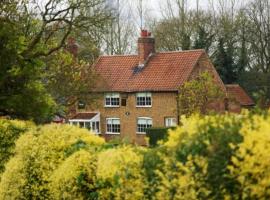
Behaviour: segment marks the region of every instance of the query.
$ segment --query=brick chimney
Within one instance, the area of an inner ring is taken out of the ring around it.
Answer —
[[[151,53],[155,53],[155,40],[152,36],[151,38],[151,33],[146,30],[142,30],[141,33],[141,37],[139,37],[138,42],[138,50],[139,62],[139,66],[144,66],[144,65],[148,59],[151,54]]]

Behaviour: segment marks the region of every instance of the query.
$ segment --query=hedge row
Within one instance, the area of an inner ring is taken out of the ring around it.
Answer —
[[[110,146],[106,144],[102,138],[92,135],[86,130],[71,126],[49,125],[32,129],[20,137],[16,143],[15,154],[6,165],[6,169],[2,176],[0,184],[0,199],[122,199],[160,199],[165,200],[180,199],[189,199],[193,200],[202,199],[213,199],[217,200],[228,199],[270,199],[270,132],[270,115],[253,115],[246,113],[241,115],[231,115],[207,116],[203,117],[196,115],[181,119],[182,125],[173,130],[169,130],[167,140],[155,148],[146,148],[127,145]]]

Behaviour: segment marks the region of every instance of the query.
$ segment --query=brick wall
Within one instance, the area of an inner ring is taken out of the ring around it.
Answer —
[[[137,117],[148,117],[152,118],[153,122],[153,127],[165,127],[165,117],[173,117],[177,118],[177,93],[169,92],[160,93],[162,92],[156,92],[152,94],[152,107],[146,108],[136,107],[136,93],[128,93],[127,103],[126,106],[122,106],[115,108],[110,108],[104,107],[104,95],[100,95],[98,106],[98,109],[101,114],[101,132],[103,137],[107,140],[117,137],[125,138],[131,142],[136,143],[141,145],[145,145],[145,135],[136,134],[137,122]],[[106,130],[106,118],[120,118],[121,127],[121,131],[120,135],[111,135],[105,134]]]

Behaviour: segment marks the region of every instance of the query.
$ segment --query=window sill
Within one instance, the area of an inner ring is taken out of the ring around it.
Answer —
[[[109,135],[120,135],[120,133],[115,133],[107,132],[104,134]]]
[[[149,106],[140,106],[136,105],[136,108],[151,108],[152,106],[153,105]]]
[[[146,135],[146,132],[136,132],[136,134],[141,135]]]
[[[108,108],[119,108],[120,106],[121,105],[117,106],[106,106],[106,105],[103,107]]]

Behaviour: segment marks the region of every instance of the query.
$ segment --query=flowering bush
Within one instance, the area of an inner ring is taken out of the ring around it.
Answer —
[[[96,156],[85,150],[80,150],[72,155],[63,162],[52,174],[50,178],[51,180],[50,186],[49,188],[54,199],[74,199],[78,200],[87,199],[87,197],[98,197],[95,189],[96,177],[95,175],[96,171]]]
[[[98,155],[97,173],[97,177],[99,180],[99,182],[102,186],[99,191],[99,199],[111,199],[124,200],[133,199],[135,200],[143,198],[143,177],[141,169],[142,169],[142,157],[141,153],[134,148],[127,146],[114,149],[110,149],[106,151],[102,152]]]
[[[96,148],[105,142],[102,138],[89,134],[88,130],[66,125],[47,125],[42,127],[38,127],[21,136],[16,143],[15,155],[7,164],[5,172],[3,173],[0,185],[0,199],[50,199],[49,185],[50,183],[52,174],[65,160],[69,156],[80,149],[86,149],[90,152],[96,150]]]
[[[164,144],[167,149],[167,155],[171,155],[170,157],[174,162],[188,164],[192,161],[197,166],[195,171],[192,172],[194,176],[199,178],[198,182],[206,187],[205,191],[210,191],[208,192],[204,192],[203,196],[206,198],[222,199],[224,191],[229,191],[234,192],[232,188],[237,184],[235,180],[229,177],[228,178],[229,171],[227,167],[233,152],[230,147],[230,144],[237,144],[243,140],[239,132],[241,128],[249,118],[248,115],[241,115],[243,116],[226,114],[227,115],[209,116],[202,117],[198,115],[194,115],[189,118],[181,118],[182,125],[175,130],[169,133],[169,140]],[[198,194],[199,198],[202,194]],[[196,164],[200,162],[200,165]]]
[[[4,170],[4,166],[9,159],[14,155],[15,143],[15,142],[19,137],[21,135],[31,128],[32,127],[34,127],[34,124],[30,122],[26,122],[22,121],[14,120],[0,119],[0,175]]]
[[[193,115],[188,118],[182,117],[181,121],[182,125],[169,132],[168,141],[161,143],[159,147],[148,149],[124,144],[117,146],[105,144],[104,140],[91,134],[86,130],[69,126],[49,125],[41,127],[35,127],[18,139],[16,143],[15,156],[8,161],[0,183],[0,199],[98,199],[102,200],[113,199],[149,199],[180,200],[189,199],[193,200],[202,199],[218,200],[227,199],[270,199],[270,137],[269,133],[270,127],[270,114],[251,114],[246,112],[239,115],[230,114],[205,116]]]
[[[262,116],[254,115],[251,119],[252,123],[247,124],[242,128],[240,132],[244,139],[242,143],[235,145],[231,144],[231,148],[235,151],[233,157],[231,158],[232,164],[228,167],[231,172],[231,176],[236,179],[239,183],[239,187],[237,193],[230,195],[228,199],[270,199],[270,144],[270,116]]]

